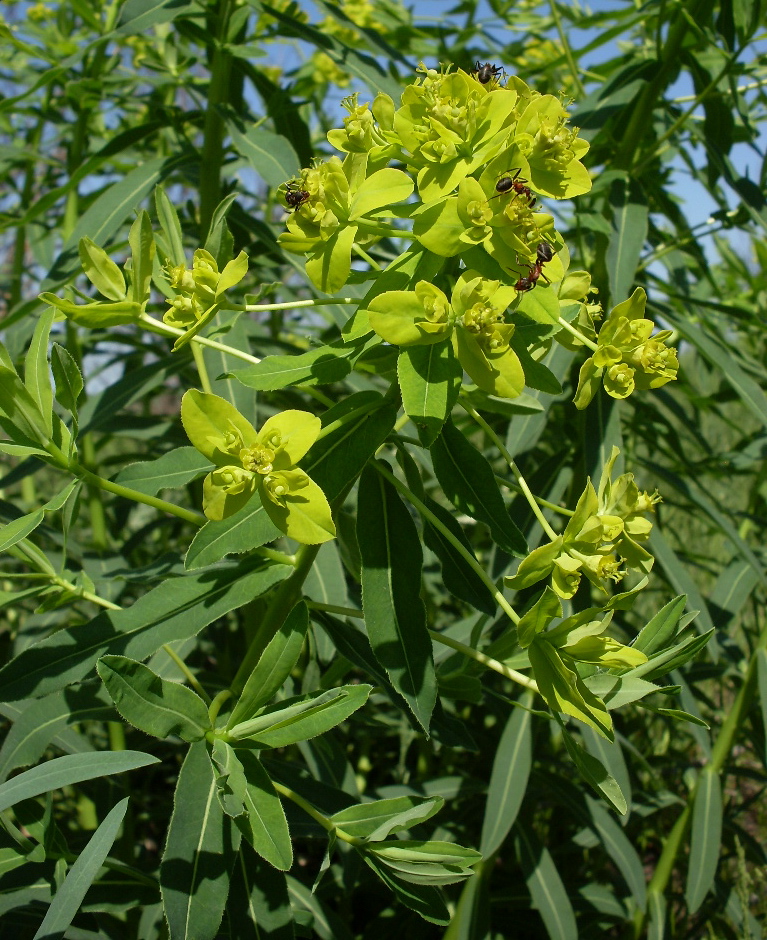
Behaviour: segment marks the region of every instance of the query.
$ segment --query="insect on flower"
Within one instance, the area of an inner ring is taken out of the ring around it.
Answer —
[[[484,85],[489,84],[493,79],[498,80],[499,76],[504,75],[504,69],[491,63],[486,63],[482,65],[476,60],[474,74],[478,82]]]
[[[310,193],[301,187],[301,183],[295,180],[290,180],[285,185],[285,201],[289,207],[295,211],[303,205],[310,197]]]
[[[525,197],[528,201],[528,205],[531,209],[535,206],[537,201],[532,192],[526,184],[528,181],[520,176],[521,168],[511,168],[499,177],[495,186],[496,196],[501,196],[513,192],[514,196],[521,195]]]
[[[539,278],[542,277],[548,284],[548,279],[543,272],[543,268],[544,264],[551,261],[554,255],[554,251],[548,243],[542,242],[537,245],[536,254],[536,259],[533,264],[527,263],[528,271],[527,275],[521,276],[513,286],[518,292],[526,292],[532,290],[536,285]]]

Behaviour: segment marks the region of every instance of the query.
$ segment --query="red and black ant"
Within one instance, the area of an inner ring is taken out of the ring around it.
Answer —
[[[489,84],[493,79],[498,80],[499,76],[504,75],[504,69],[491,63],[480,64],[478,59],[475,64],[475,68],[474,73],[477,81],[484,85]]]
[[[300,183],[294,180],[285,183],[285,201],[289,207],[296,211],[310,198],[310,193],[301,187]]]
[[[528,201],[528,205],[531,210],[535,206],[537,201],[532,192],[526,184],[528,181],[524,178],[520,177],[521,168],[512,168],[501,176],[497,181],[495,187],[496,195],[499,196],[512,192],[516,195],[523,195]],[[513,171],[513,176],[507,175]]]
[[[539,278],[542,277],[548,282],[548,278],[543,273],[543,268],[544,264],[550,262],[554,255],[554,251],[548,243],[542,242],[537,245],[535,262],[532,264],[527,263],[528,270],[528,274],[519,278],[513,286],[518,292],[526,292],[532,290],[536,285]]]

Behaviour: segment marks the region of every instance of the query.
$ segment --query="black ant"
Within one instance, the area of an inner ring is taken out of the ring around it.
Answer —
[[[520,177],[521,168],[512,168],[500,177],[497,181],[495,187],[496,195],[501,196],[513,191],[514,195],[523,195],[528,201],[528,205],[531,209],[535,207],[537,200],[532,192],[527,185],[528,180]],[[513,176],[507,175],[513,171],[515,171]]]
[[[489,84],[493,79],[498,80],[499,76],[505,74],[503,68],[496,66],[491,63],[480,64],[478,59],[475,64],[475,68],[474,73],[478,82],[484,85]]]
[[[310,193],[301,187],[300,183],[294,180],[285,183],[285,201],[289,207],[296,211],[310,198]]]
[[[544,264],[550,262],[554,255],[554,251],[548,243],[542,242],[537,245],[536,254],[536,261],[532,264],[527,264],[528,269],[528,274],[519,278],[513,286],[518,292],[526,292],[532,290],[536,285],[539,278],[542,277],[548,282],[548,278],[543,274],[543,268]]]

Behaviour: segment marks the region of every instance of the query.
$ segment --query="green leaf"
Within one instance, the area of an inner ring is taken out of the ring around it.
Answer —
[[[89,888],[95,879],[115,840],[128,807],[129,798],[125,797],[107,815],[73,865],[63,883],[57,890],[42,922],[32,940],[58,940],[64,936],[81,905]]]
[[[228,121],[227,125],[234,147],[250,164],[253,168],[270,187],[277,188],[296,172],[300,166],[300,161],[293,147],[288,139],[263,127],[251,127],[243,133],[233,121]]]
[[[309,625],[309,617],[307,605],[301,600],[289,613],[279,630],[268,644],[247,681],[240,697],[227,723],[227,730],[255,716],[259,708],[268,702],[282,686],[292,670],[299,657]]]
[[[638,677],[645,676],[648,680],[657,679],[668,674],[693,658],[713,639],[714,629],[702,635],[680,635],[680,641],[674,646],[659,652],[650,657],[647,662],[630,670],[622,676],[623,680]]]
[[[30,395],[35,402],[45,423],[48,436],[52,436],[53,420],[53,396],[50,379],[48,359],[48,346],[50,331],[54,321],[55,311],[48,306],[41,314],[36,324],[25,360],[25,385]]]
[[[446,496],[457,509],[488,525],[498,545],[511,554],[523,556],[528,552],[524,537],[510,517],[502,498],[489,463],[451,422],[447,421],[430,450],[436,476]]]
[[[44,514],[42,508],[33,512],[15,519],[10,522],[3,525],[0,531],[0,552],[6,551],[33,532],[44,521]]]
[[[216,781],[205,743],[199,742],[190,746],[179,775],[174,798],[174,807],[160,870],[160,885],[170,940],[215,940],[227,900],[230,873],[240,841],[240,833],[224,813],[216,796]]]
[[[186,265],[186,260],[183,242],[183,234],[178,215],[174,206],[163,187],[158,185],[155,190],[155,204],[159,223],[169,251],[168,260],[174,265]],[[129,0],[123,10],[123,16],[130,3],[142,2],[142,0]],[[143,2],[157,2],[157,0],[143,0]],[[159,0],[159,4],[164,4],[166,0]]]
[[[450,915],[441,894],[435,885],[424,885],[406,882],[395,876],[394,872],[380,860],[369,853],[364,853],[363,857],[366,863],[395,895],[400,902],[417,913],[426,920],[437,925],[446,926],[450,921]]]
[[[418,533],[412,518],[393,486],[369,466],[363,471],[359,484],[357,534],[362,560],[362,597],[367,631],[376,657],[385,669],[395,689],[403,695],[418,721],[427,732],[436,697],[437,688],[430,637],[428,633],[424,606],[420,596],[423,557]]]
[[[11,425],[23,435],[25,439],[17,442],[26,445],[42,442],[47,436],[47,426],[50,416],[46,421],[41,414],[37,403],[14,370],[0,363],[0,415],[5,415]],[[12,439],[16,439],[10,426],[4,424],[3,427]]]
[[[409,828],[427,820],[440,811],[445,803],[440,796],[425,798],[410,796],[403,796],[389,799],[377,800],[351,806],[336,813],[331,818],[332,822],[350,836],[371,841],[380,841],[385,839],[392,833]]]
[[[280,536],[281,532],[272,521],[261,502],[260,495],[256,491],[243,507],[232,515],[224,519],[208,521],[193,538],[185,557],[185,567],[189,570],[205,567],[219,561],[228,554],[239,554],[250,551],[272,541]]]
[[[290,834],[282,805],[269,777],[255,753],[240,748],[236,753],[245,774],[246,786],[242,796],[245,812],[244,816],[235,818],[235,822],[242,834],[259,855],[280,871],[288,871],[292,865],[293,855]]]
[[[663,940],[667,936],[666,931],[666,925],[667,903],[665,897],[657,891],[648,891],[648,902],[649,920],[647,936],[647,940]]]
[[[566,747],[569,754],[581,775],[597,793],[601,797],[622,816],[627,812],[627,802],[616,780],[612,777],[599,759],[590,754],[580,746],[570,733],[563,729],[563,734]]]
[[[626,820],[631,809],[632,797],[631,781],[619,739],[611,742],[596,733],[591,728],[585,727],[581,729],[581,735],[589,753],[599,761],[614,779],[627,805],[626,814],[622,814]]]
[[[138,214],[136,219],[130,230],[129,239],[132,255],[131,282],[132,280],[131,294],[134,302],[143,304],[149,299],[155,251],[155,245],[151,222],[148,213],[142,209]]]
[[[113,301],[124,301],[127,297],[127,290],[124,277],[116,263],[111,260],[106,252],[91,239],[84,235],[79,241],[78,251],[83,271],[96,289],[106,298]]]
[[[127,751],[67,755],[49,760],[20,774],[0,785],[0,812],[25,799],[83,781],[132,770],[160,762],[158,758],[141,752],[125,750]]]
[[[474,875],[473,866],[482,860],[481,854],[475,851],[456,844],[440,841],[404,840],[394,840],[380,843],[368,843],[363,851],[371,855],[391,869],[399,879],[413,884],[439,885],[456,883]]]
[[[398,361],[398,376],[405,410],[416,426],[423,447],[430,447],[441,431],[442,427],[456,400],[461,383],[462,369],[455,356],[451,342],[447,340],[441,343],[408,347],[401,350]]]
[[[82,721],[106,721],[114,718],[114,709],[104,689],[94,685],[83,685],[66,693],[60,692],[38,699],[20,703],[21,708],[11,705],[4,706],[4,716],[13,718],[12,726],[6,735],[0,750],[0,781],[5,780],[14,769],[36,763],[51,744],[65,751],[72,749],[66,745],[73,740],[83,743],[82,750],[91,751],[95,748],[87,738],[75,736],[74,731],[67,731],[67,727]]]
[[[663,607],[642,629],[632,645],[644,653],[649,657],[658,650],[664,648],[672,640],[676,633],[677,627],[685,608],[687,600],[686,595],[680,595]]]
[[[587,676],[583,681],[586,687],[592,692],[600,697],[611,710],[618,709],[629,703],[637,701],[649,694],[658,691],[659,687],[641,678],[626,675],[621,677],[606,673],[598,673],[591,676]]]
[[[285,876],[258,856],[246,841],[242,841],[232,878],[226,911],[228,919],[231,940],[294,940],[293,917]]]
[[[537,635],[528,649],[531,664],[540,692],[553,712],[568,714],[587,724],[611,740],[613,739],[612,722],[609,713],[601,700],[593,694],[580,678],[576,671],[567,666],[557,650],[546,640]]]
[[[291,901],[298,910],[305,910],[311,914],[311,927],[322,940],[353,940],[352,934],[344,921],[323,904],[320,899],[299,881],[291,876],[287,876],[287,884]]]
[[[441,531],[424,518],[423,522],[424,542],[437,556],[441,565],[443,582],[448,591],[489,616],[495,616],[496,602],[485,583]],[[470,554],[474,553],[461,525],[449,511],[427,496],[423,500],[427,507],[466,549]]]
[[[255,746],[262,748],[278,748],[317,736],[329,730],[342,722],[365,703],[372,689],[371,685],[359,684],[343,686],[296,699],[288,699],[266,709],[258,716],[236,725],[228,730],[231,739],[237,740],[246,739]]]
[[[181,487],[212,469],[212,463],[195,448],[186,446],[176,448],[154,460],[129,464],[115,477],[115,482],[148,495],[156,495],[163,489]]]
[[[685,893],[685,898],[690,914],[694,914],[698,909],[713,886],[718,865],[721,846],[723,812],[721,786],[719,775],[709,763],[700,771],[694,796],[689,864]]]
[[[50,362],[55,384],[55,393],[56,401],[76,418],[77,414],[77,402],[84,388],[83,378],[76,363],[69,353],[66,348],[54,342],[52,345]]]
[[[325,345],[300,354],[283,356],[268,356],[256,364],[243,369],[234,370],[231,375],[247,387],[262,391],[279,389],[294,385],[303,385],[310,386],[328,384],[342,380],[350,373],[352,367],[350,359],[358,351],[356,346],[339,343]]]
[[[393,429],[397,416],[397,404],[376,392],[367,391],[354,394],[326,411],[322,419],[323,429],[333,427],[322,439],[316,442],[302,462],[303,468],[322,489],[332,503],[359,474],[364,466]]]
[[[611,233],[606,255],[607,270],[610,284],[611,302],[613,306],[627,299],[634,281],[636,271],[648,229],[649,211],[646,200],[638,184],[624,178],[614,180],[610,192],[610,201],[613,215]]]
[[[412,177],[403,171],[391,168],[385,168],[375,172],[363,180],[352,199],[349,211],[349,221],[354,221],[371,212],[407,200],[414,191],[414,183]]]
[[[526,791],[532,763],[532,716],[526,708],[514,708],[505,726],[495,753],[489,784],[480,844],[480,851],[485,858],[492,855],[501,847],[516,819]],[[523,698],[527,705],[531,704],[530,695]]]
[[[572,906],[562,881],[549,852],[539,840],[533,829],[518,818],[515,828],[518,844],[518,855],[527,885],[532,897],[535,908],[539,911],[551,940],[578,940],[578,931]]]
[[[203,739],[211,727],[207,708],[202,700],[193,690],[174,682],[163,679],[141,663],[123,656],[103,656],[97,664],[97,670],[118,710],[126,721],[148,734],[161,739],[176,735],[189,743]]]
[[[113,302],[98,302],[79,304],[60,298],[50,292],[44,292],[39,295],[40,299],[62,311],[69,319],[76,323],[89,328],[103,328],[136,321],[141,313],[141,306],[129,300],[125,300]]]
[[[103,612],[87,623],[61,630],[23,651],[0,671],[0,700],[11,701],[30,696],[42,696],[62,688],[87,676],[101,656],[110,653],[128,655],[137,660],[146,658],[166,643],[196,635],[203,627],[230,611],[241,607],[286,578],[294,569],[289,565],[274,565],[255,570],[247,564],[242,566],[211,571],[168,580],[139,599],[129,609]]]
[[[127,0],[120,12],[119,24],[115,32],[118,35],[128,36],[146,33],[151,27],[172,21],[176,18],[194,12],[197,8],[195,3],[176,0]]]
[[[756,652],[756,660],[759,696],[761,705],[762,728],[767,737],[767,651],[759,648]]]

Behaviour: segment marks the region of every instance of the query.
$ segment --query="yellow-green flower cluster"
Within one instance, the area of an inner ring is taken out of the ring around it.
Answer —
[[[248,257],[243,251],[219,272],[216,260],[210,252],[202,248],[195,250],[191,269],[182,264],[176,265],[167,262],[164,269],[171,287],[178,293],[163,317],[164,322],[171,326],[186,330],[199,324],[203,319],[209,319],[211,310],[216,311],[220,305],[225,291],[239,283],[248,272]]]
[[[601,384],[609,395],[618,399],[626,398],[636,389],[642,390],[660,387],[676,378],[678,367],[676,349],[664,345],[672,331],[661,331],[653,335],[654,322],[644,317],[646,294],[642,288],[637,288],[629,299],[614,308],[601,327],[597,340],[597,350],[581,367],[575,399],[575,406],[582,410],[588,405]]]
[[[348,113],[343,128],[329,131],[328,142],[347,156],[342,162],[336,157],[301,172],[296,184],[307,196],[287,219],[288,232],[279,239],[285,249],[310,255],[307,272],[317,286],[332,293],[349,278],[351,250],[387,235],[403,235],[404,231],[383,224],[388,217],[412,218],[412,237],[424,247],[443,258],[462,255],[481,245],[496,264],[491,276],[514,282],[535,259],[537,245],[544,240],[558,249],[562,244],[551,215],[538,211],[538,197],[571,198],[589,190],[592,182],[581,160],[589,147],[567,123],[567,112],[555,96],[537,94],[518,78],[484,83],[465,71],[439,71],[421,66],[416,80],[405,88],[398,105],[386,94],[377,95],[372,105],[358,103],[356,94],[342,102]],[[349,198],[363,189],[371,201],[364,212],[368,225],[357,224],[354,234],[345,230],[361,219],[349,211]],[[378,176],[392,160],[405,165],[407,173],[387,168],[411,180],[411,186],[383,187],[384,178]],[[393,210],[389,208],[409,198],[415,188],[421,202]],[[555,258],[548,279],[558,280],[564,273]]]
[[[567,599],[574,595],[583,575],[606,596],[609,582],[619,582],[632,570],[647,575],[655,559],[638,543],[648,538],[652,525],[644,514],[652,511],[659,499],[657,495],[639,491],[631,474],[622,474],[614,483],[610,477],[619,452],[615,447],[602,473],[598,494],[589,481],[563,533],[548,543],[537,548],[521,562],[515,575],[506,579],[507,585],[517,591],[551,576],[551,586],[558,597]]]
[[[269,518],[285,534],[304,544],[316,544],[335,538],[335,528],[328,503],[321,488],[297,465],[318,437],[321,425],[319,418],[306,412],[289,410],[269,418],[259,432],[230,403],[216,395],[190,390],[183,395],[181,411],[182,424],[191,442],[215,467],[205,478],[203,485],[203,509],[209,520],[225,519],[239,510],[257,494]]]
[[[516,326],[504,320],[504,312],[517,296],[514,288],[483,278],[472,270],[463,273],[456,283],[450,301],[440,289],[426,281],[417,282],[414,291],[386,291],[371,300],[368,311],[370,325],[385,341],[402,346],[429,345],[451,338],[454,350],[464,370],[479,387],[490,394],[508,398],[518,397],[524,387],[525,377],[518,355],[509,345]]]

